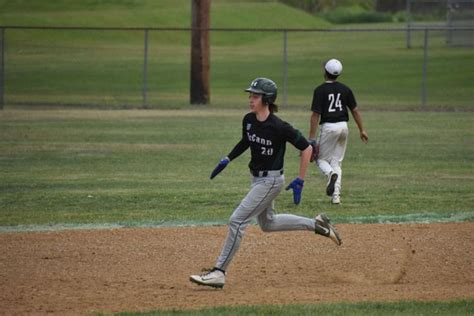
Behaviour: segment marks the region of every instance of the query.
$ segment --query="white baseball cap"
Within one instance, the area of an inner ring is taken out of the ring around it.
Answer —
[[[342,72],[343,66],[342,68],[342,64],[339,60],[335,59],[330,59],[325,65],[325,70],[330,74],[335,76],[339,76]]]

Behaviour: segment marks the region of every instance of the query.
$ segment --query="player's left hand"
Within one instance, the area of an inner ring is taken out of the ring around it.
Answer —
[[[299,204],[301,200],[301,195],[304,183],[304,180],[303,180],[299,178],[295,178],[286,188],[286,190],[292,189],[293,191],[293,199],[295,204]]]

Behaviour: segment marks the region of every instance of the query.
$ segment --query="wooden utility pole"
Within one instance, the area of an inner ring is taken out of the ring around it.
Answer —
[[[191,73],[190,96],[191,104],[208,104],[210,100],[210,80],[209,76],[210,64],[209,58],[210,52],[210,48],[209,31],[207,30],[210,26],[210,4],[211,0],[192,0],[192,35],[191,44]]]

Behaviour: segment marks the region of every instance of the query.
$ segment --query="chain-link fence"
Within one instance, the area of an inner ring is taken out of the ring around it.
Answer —
[[[447,26],[451,27],[474,27],[474,1],[448,0]],[[473,32],[466,31],[462,32],[447,32],[447,43],[454,46],[465,46],[474,47],[474,37],[472,33]]]
[[[390,29],[211,29],[211,106],[220,107],[242,106],[246,104],[246,96],[243,91],[254,77],[263,76],[274,79],[279,87],[278,101],[282,106],[309,107],[314,87],[323,82],[322,65],[326,59],[335,57],[343,62],[344,70],[340,80],[353,89],[360,104],[373,109],[472,109],[473,102],[472,85],[474,78],[474,56],[472,48],[452,47],[446,43],[446,33],[467,32],[473,33],[473,28],[439,26],[435,27],[411,27],[411,48],[406,48],[406,28]],[[0,26],[0,106],[37,106],[41,105],[86,106],[117,108],[172,108],[189,106],[190,68],[190,29],[130,28],[66,28],[16,27]]]
[[[474,28],[474,0],[406,0],[407,30],[407,47],[411,47],[411,34],[410,29],[413,27],[431,27],[436,26],[456,28]],[[466,30],[459,30],[455,32],[446,31],[446,43],[451,46],[474,47],[474,37],[472,31]]]

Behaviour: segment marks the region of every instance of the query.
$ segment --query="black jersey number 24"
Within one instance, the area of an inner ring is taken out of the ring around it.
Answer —
[[[339,111],[342,111],[342,104],[340,98],[340,93],[337,93],[337,95],[333,94],[329,94],[328,97],[329,105],[328,112],[336,112],[337,109],[339,109]]]

